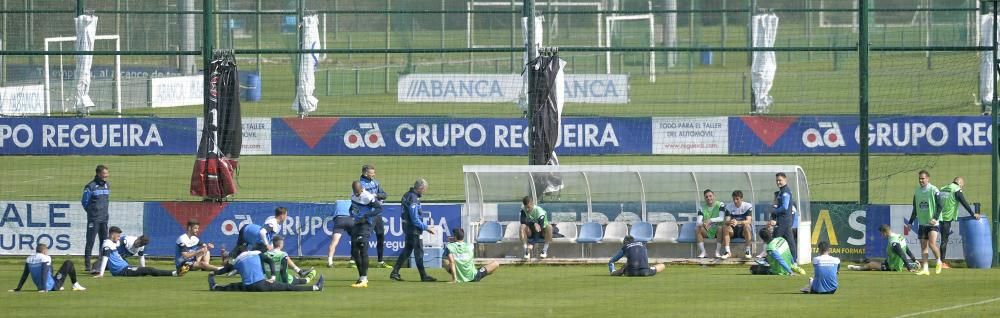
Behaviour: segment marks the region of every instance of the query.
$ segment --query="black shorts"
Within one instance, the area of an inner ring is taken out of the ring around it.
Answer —
[[[929,233],[932,231],[938,232],[940,233],[938,226],[924,225],[919,225],[918,230],[918,239],[924,240],[929,239]]]
[[[530,240],[534,240],[532,239],[539,240],[544,239],[544,235],[543,232],[540,232],[536,230],[535,225],[538,224],[544,231],[544,227],[540,226],[542,225],[534,222],[528,222],[523,224],[528,227],[529,233],[528,237],[526,237]]]
[[[371,225],[366,221],[355,222],[351,232],[353,233],[352,237],[355,244],[367,244],[368,241],[371,234]]]
[[[624,276],[635,277],[639,277],[654,276],[657,272],[655,268],[643,268],[641,269],[626,269],[624,272]]]
[[[351,236],[352,230],[354,226],[354,222],[352,217],[348,216],[335,216],[333,220],[334,225],[333,230],[333,234],[341,233],[345,233],[349,236]]]
[[[731,227],[733,230],[733,234],[732,238],[739,238],[748,239],[744,237],[744,233],[746,225],[739,224]]]
[[[478,282],[485,278],[488,274],[487,270],[485,266],[478,268],[476,275],[471,282]]]

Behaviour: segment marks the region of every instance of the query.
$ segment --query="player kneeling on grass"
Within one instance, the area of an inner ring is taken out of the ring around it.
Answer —
[[[28,276],[30,275],[39,292],[58,291],[63,290],[63,284],[67,276],[72,280],[72,290],[77,291],[86,290],[77,280],[74,264],[71,260],[65,260],[59,270],[53,276],[52,271],[51,257],[47,255],[48,249],[47,245],[39,243],[36,249],[36,254],[29,256],[26,260],[23,272],[16,288],[8,291],[13,292],[17,292],[21,290]]]
[[[888,240],[886,252],[887,258],[882,262],[873,261],[862,265],[850,265],[847,269],[862,271],[872,270],[885,271],[905,271],[916,272],[918,264],[913,254],[908,248],[904,235],[893,233],[888,224],[882,224],[879,228],[880,234]]]
[[[653,276],[659,272],[662,272],[665,268],[665,264],[657,264],[652,267],[649,266],[646,245],[642,242],[636,242],[631,235],[627,235],[623,241],[623,245],[619,252],[611,258],[608,264],[609,271],[612,276]],[[616,269],[614,263],[623,257],[627,257],[626,266],[620,269]]]
[[[276,282],[299,285],[303,284],[307,284],[316,276],[317,272],[313,269],[304,270],[299,268],[283,250],[283,244],[284,240],[283,236],[277,235],[272,238],[272,243],[274,248],[270,251],[264,253],[265,257],[270,259],[277,267],[278,273],[276,275],[272,272],[268,271],[269,267],[264,267],[265,271],[265,275],[274,277],[277,276]],[[294,277],[288,270],[289,268],[298,274],[298,278]]]
[[[245,246],[240,246],[235,251],[239,255],[230,264],[226,264],[223,268],[209,274],[208,279],[209,287],[211,291],[236,291],[259,292],[284,291],[322,291],[324,279],[321,275],[315,285],[293,285],[279,282],[275,282],[275,275],[267,279],[265,277],[263,264],[267,264],[271,274],[275,272],[274,262],[258,250],[247,251]],[[241,282],[237,282],[222,286],[218,286],[215,281],[215,275],[228,273],[234,270],[237,271],[241,278]]]
[[[443,267],[451,275],[451,279],[450,283],[463,282],[478,282],[498,269],[500,264],[495,260],[477,269],[474,264],[473,249],[473,245],[464,241],[465,237],[465,233],[463,229],[459,228],[453,230],[449,242],[446,246],[442,260]]]
[[[109,230],[109,237],[102,245],[102,260],[97,274],[94,278],[99,278],[103,277],[105,269],[110,269],[112,276],[123,276],[127,277],[142,276],[180,276],[177,271],[170,271],[155,269],[156,268],[142,266],[138,267],[133,267],[124,259],[123,254],[119,250],[123,243],[121,239],[122,230],[116,226],[112,226]],[[140,264],[145,266],[144,256],[140,254]]]
[[[814,276],[809,279],[809,283],[799,291],[804,293],[815,294],[831,294],[835,293],[838,287],[838,273],[840,265],[840,259],[829,255],[830,251],[830,246],[829,242],[823,241],[818,244],[819,256],[813,258]]]
[[[201,243],[197,235],[200,229],[200,223],[195,219],[190,219],[187,223],[185,233],[179,236],[176,242],[175,255],[175,266],[179,273],[183,274],[192,269],[197,269],[209,271],[214,271],[220,268],[210,264],[210,249],[214,248],[214,245],[210,243]]]
[[[750,269],[752,274],[759,275],[790,275],[796,273],[804,275],[806,272],[795,263],[786,240],[781,237],[773,237],[773,233],[771,227],[761,228],[758,234],[759,238],[766,243],[766,263],[760,264],[752,265]]]

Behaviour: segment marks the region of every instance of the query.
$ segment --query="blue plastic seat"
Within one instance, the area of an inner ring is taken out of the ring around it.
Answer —
[[[650,242],[653,238],[653,227],[651,223],[645,222],[639,222],[632,225],[629,234],[638,242]]]
[[[594,222],[583,223],[580,229],[576,242],[581,244],[598,243],[603,240],[603,230],[602,226],[598,223]]]
[[[481,225],[479,231],[476,243],[498,243],[502,238],[503,233],[502,230],[502,226],[498,222],[492,221],[487,221]]]
[[[687,222],[682,224],[680,232],[677,239],[677,243],[697,243],[696,234],[697,222]]]

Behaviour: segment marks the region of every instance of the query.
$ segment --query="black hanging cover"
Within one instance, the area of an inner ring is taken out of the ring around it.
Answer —
[[[202,132],[191,182],[191,194],[209,199],[220,199],[235,194],[237,190],[235,174],[242,145],[242,129],[239,94],[238,70],[232,52],[222,52],[215,55],[208,69],[210,75],[206,83],[208,100],[204,108]]]
[[[531,112],[529,135],[529,165],[559,165],[555,150],[561,132],[561,117],[559,103],[563,96],[558,96],[559,91],[555,87],[562,84],[557,77],[561,72],[561,68],[564,63],[558,56],[550,56],[544,55],[530,61],[527,66],[529,82],[528,90],[529,108]],[[557,174],[535,174],[536,196],[540,198],[547,193],[557,192],[562,189],[561,177]]]

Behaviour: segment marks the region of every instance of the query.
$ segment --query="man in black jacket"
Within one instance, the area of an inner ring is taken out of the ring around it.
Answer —
[[[91,253],[93,248],[95,236],[103,243],[107,238],[108,234],[108,215],[109,205],[110,185],[107,180],[109,176],[109,168],[103,165],[98,165],[95,170],[95,178],[84,187],[81,202],[86,212],[87,217],[86,243],[84,252],[85,258],[84,262],[86,270],[92,270],[91,265]],[[101,250],[100,244],[97,250]]]
[[[428,233],[435,234],[433,230],[426,224],[422,221],[420,198],[427,188],[427,182],[423,179],[418,179],[410,190],[402,197],[401,204],[402,211],[401,216],[401,222],[405,237],[404,247],[394,265],[390,275],[390,279],[398,281],[403,281],[398,271],[404,263],[408,262],[411,252],[414,256],[416,265],[422,281],[427,282],[432,282],[437,280],[426,274],[423,262],[423,249],[421,237],[422,232],[427,231]]]

